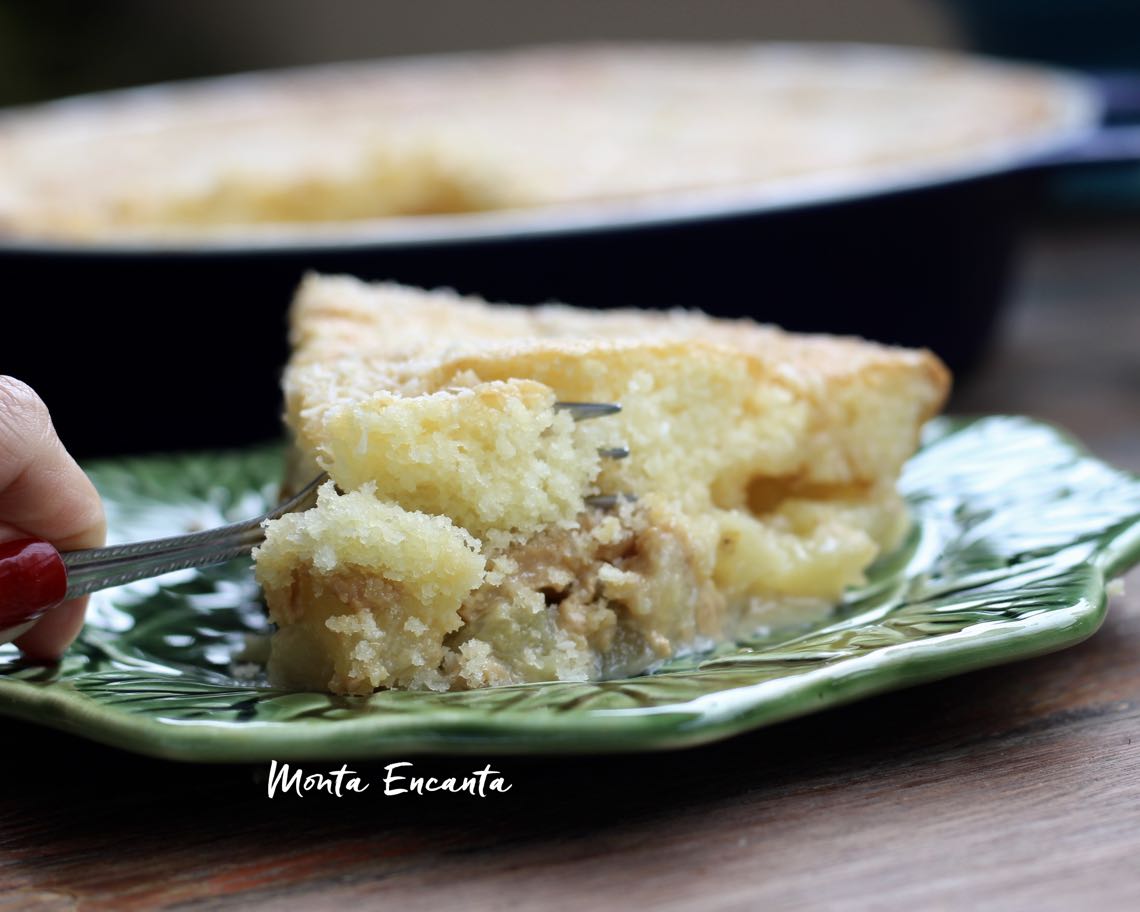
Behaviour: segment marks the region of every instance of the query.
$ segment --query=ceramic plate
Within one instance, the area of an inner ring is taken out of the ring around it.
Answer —
[[[13,646],[0,647],[0,711],[136,752],[193,761],[252,761],[381,757],[416,753],[585,752],[663,749],[703,743],[873,694],[1067,647],[1094,633],[1105,615],[1107,581],[1140,558],[1140,481],[1092,458],[1057,430],[1025,419],[998,417],[934,422],[901,481],[916,521],[905,546],[873,567],[866,586],[850,592],[832,619],[814,628],[761,637],[669,663],[652,674],[609,682],[525,685],[449,694],[385,692],[361,699],[275,691],[266,685],[256,664],[243,660],[250,639],[265,633],[265,622],[248,561],[178,573],[97,594],[84,633],[59,666],[22,665]],[[91,473],[106,500],[114,542],[170,534],[255,515],[275,496],[281,453],[275,447],[233,453],[135,459],[93,465]]]

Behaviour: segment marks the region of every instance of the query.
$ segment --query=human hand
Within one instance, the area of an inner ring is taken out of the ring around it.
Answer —
[[[12,641],[30,658],[42,660],[56,659],[77,635],[83,623],[87,598],[75,599],[51,606],[29,604],[15,592],[5,599],[5,583],[17,589],[30,561],[34,563],[37,555],[19,543],[28,539],[43,539],[63,551],[102,546],[106,534],[103,507],[94,486],[60,442],[46,406],[29,386],[15,379],[0,375],[0,643]],[[62,564],[40,560],[43,592],[58,587]]]

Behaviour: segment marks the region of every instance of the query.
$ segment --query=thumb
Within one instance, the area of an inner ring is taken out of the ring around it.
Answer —
[[[29,537],[44,538],[62,551],[99,546],[104,542],[105,524],[102,505],[94,486],[60,442],[46,406],[29,386],[13,378],[0,375],[0,542]],[[44,659],[57,657],[77,635],[83,621],[86,599],[75,599],[51,609],[15,642],[30,657]]]

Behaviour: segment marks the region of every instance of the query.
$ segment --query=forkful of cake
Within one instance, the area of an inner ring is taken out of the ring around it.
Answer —
[[[99,590],[184,569],[220,563],[250,554],[264,539],[264,523],[314,506],[319,488],[330,480],[323,471],[288,499],[262,515],[207,530],[151,540],[104,547],[66,548],[72,542],[85,545],[103,540],[102,510],[91,483],[62,447],[54,433],[45,407],[27,386],[0,377],[0,401],[4,419],[0,424],[0,457],[9,456],[11,464],[0,463],[0,482],[11,477],[12,483],[0,495],[0,507],[14,503],[0,518],[0,529],[4,529],[3,517],[44,516],[47,524],[27,523],[27,530],[45,530],[41,535],[20,535],[0,545],[0,643],[17,640],[22,649],[36,656],[50,657],[68,644],[82,624],[83,598]],[[554,411],[566,413],[576,422],[617,414],[622,407],[615,403],[555,402]],[[43,502],[55,501],[56,509],[28,505],[23,490],[47,496],[49,484],[53,489]],[[627,447],[617,445],[598,448],[600,458],[614,460],[628,457]],[[605,507],[617,502],[615,495],[596,495],[585,499],[592,506]],[[63,529],[64,535],[49,535],[57,529]]]

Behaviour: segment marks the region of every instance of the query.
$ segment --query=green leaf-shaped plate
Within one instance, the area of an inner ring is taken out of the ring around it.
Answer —
[[[901,480],[916,521],[906,545],[873,568],[867,586],[850,593],[833,617],[817,628],[752,640],[669,663],[653,674],[598,683],[550,683],[455,693],[383,692],[364,699],[274,691],[241,656],[251,635],[265,633],[265,620],[247,560],[134,584],[94,596],[84,633],[58,667],[24,666],[12,646],[0,647],[0,711],[134,751],[193,761],[253,761],[390,756],[418,752],[581,752],[659,749],[698,744],[880,692],[1067,647],[1094,633],[1105,615],[1105,582],[1140,558],[1140,480],[1103,465],[1058,431],[1025,418],[935,422]],[[281,452],[264,448],[236,453],[135,459],[92,466],[92,474],[107,502],[113,541],[139,539],[205,527],[259,513],[275,496]]]

